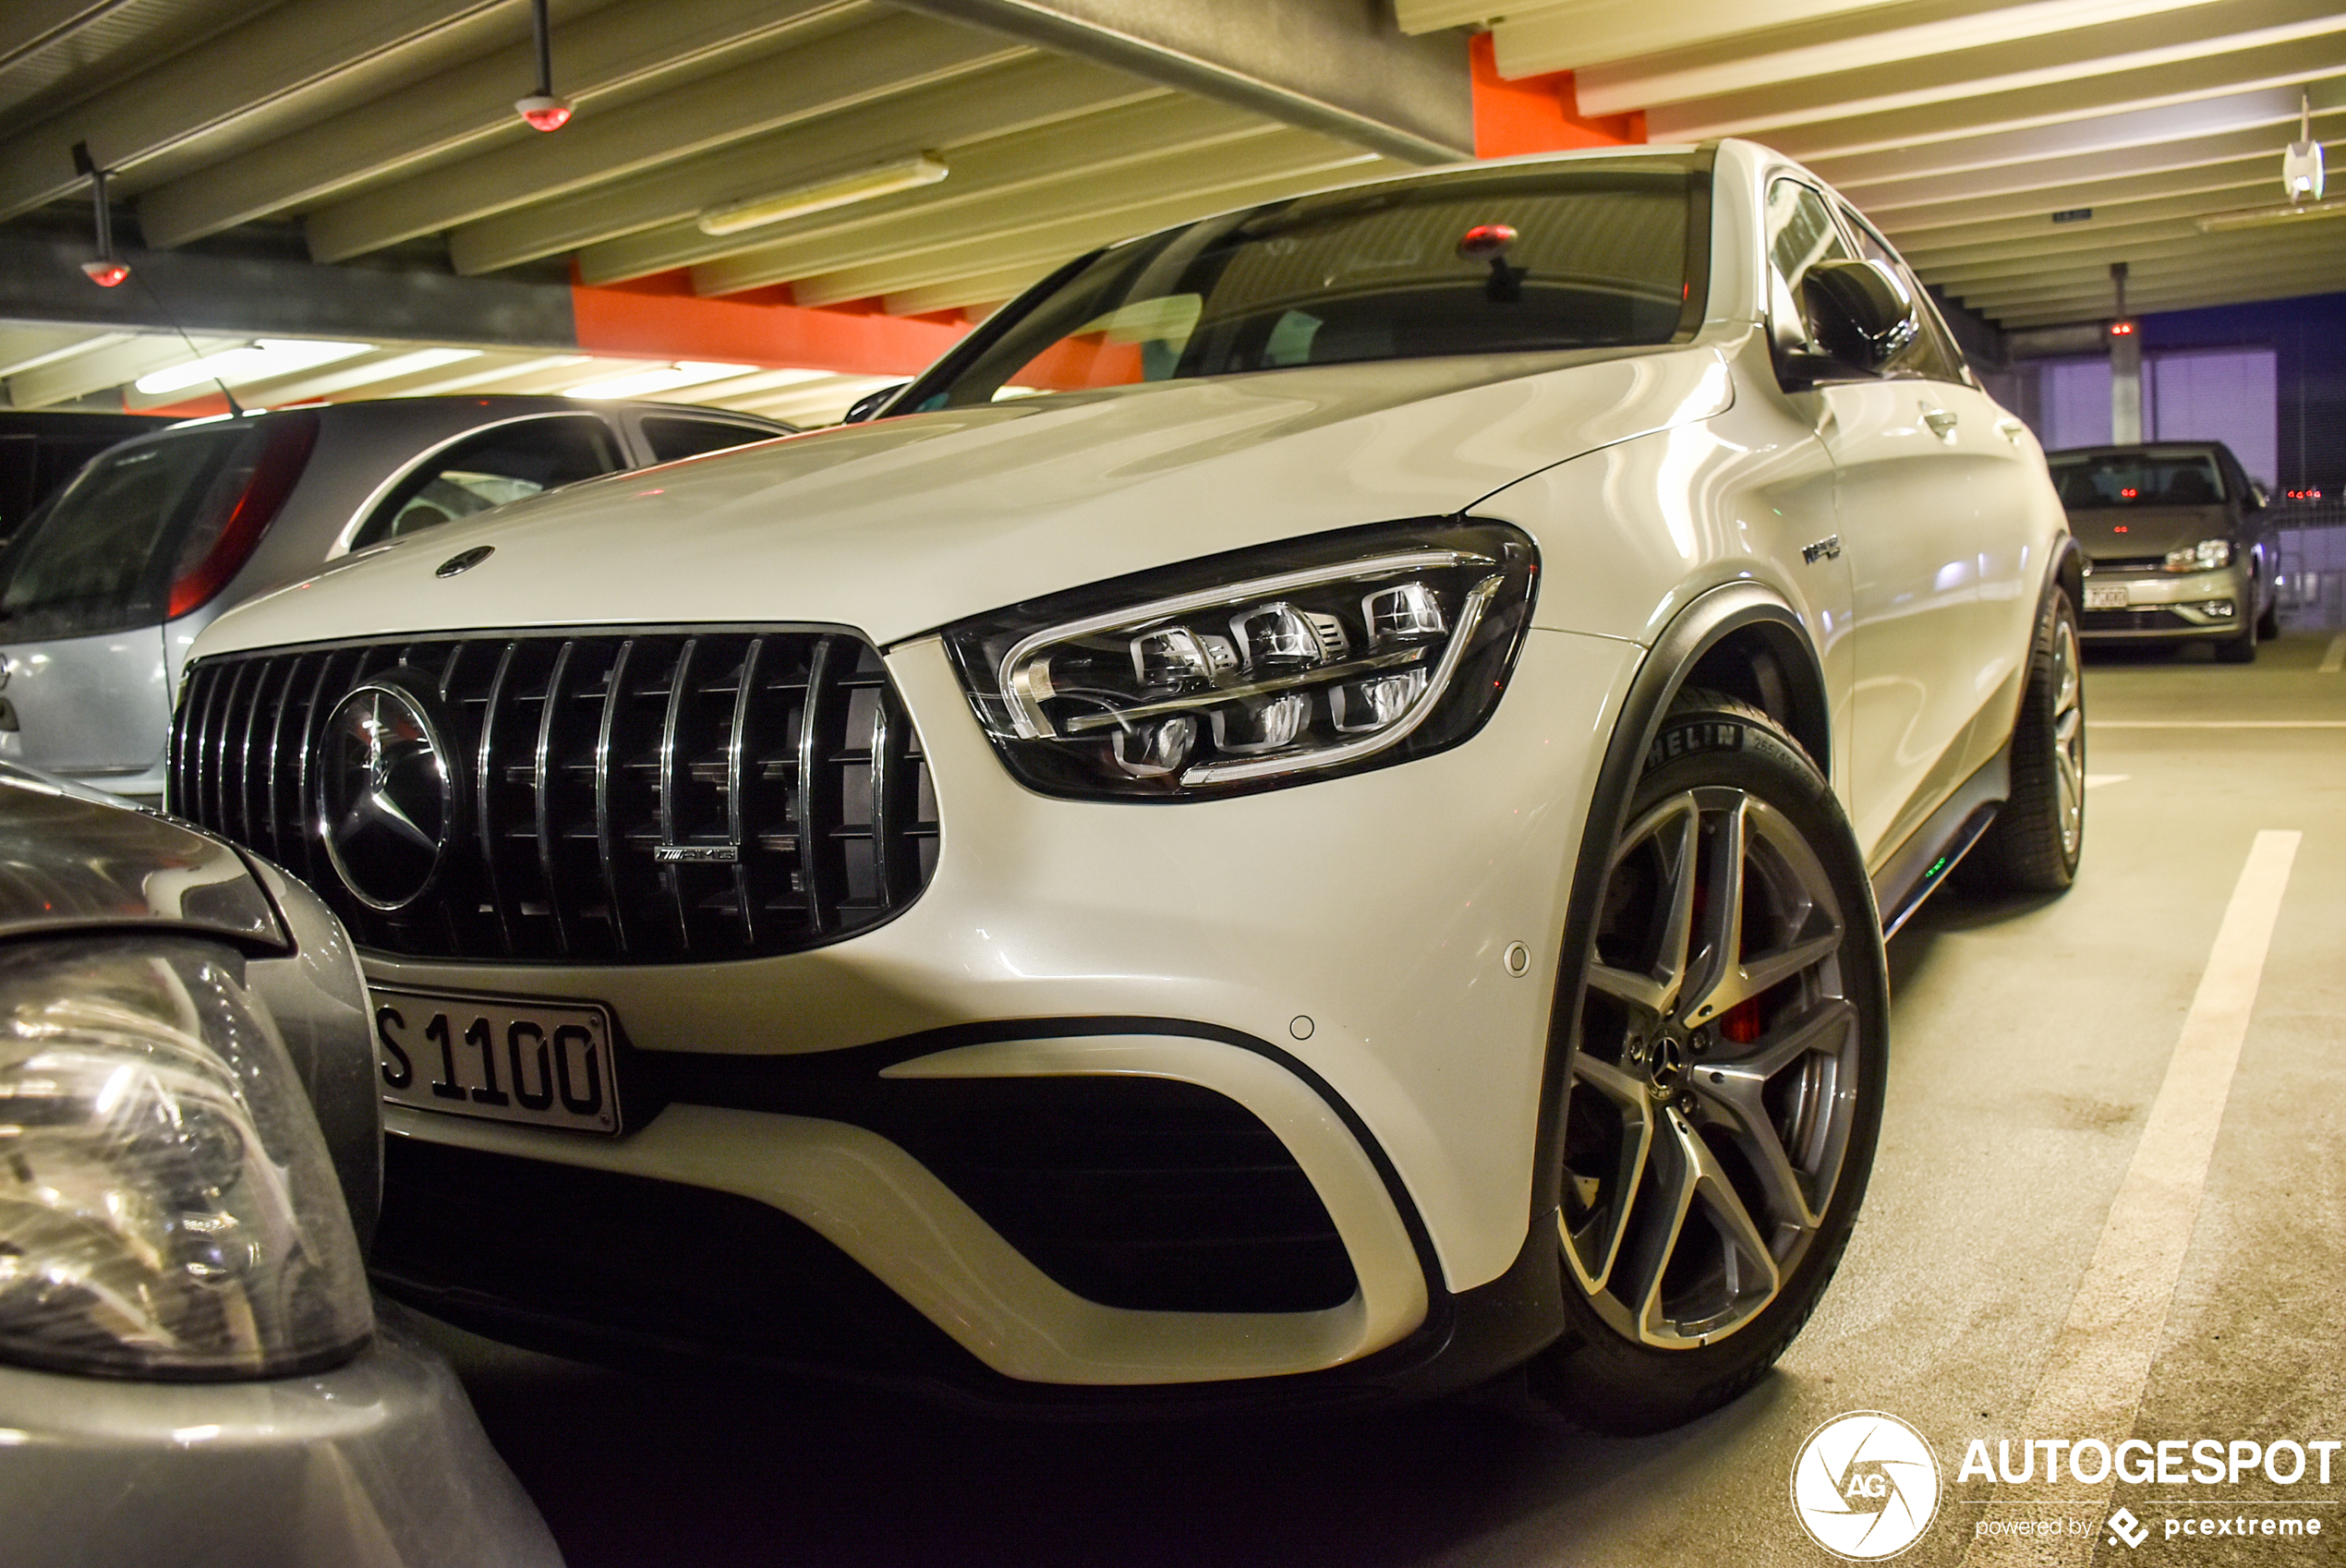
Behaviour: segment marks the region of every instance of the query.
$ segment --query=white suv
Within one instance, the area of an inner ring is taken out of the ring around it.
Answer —
[[[1170,1403],[1437,1391],[1522,1363],[1566,1410],[1616,1429],[1664,1426],[1729,1399],[1770,1365],[1809,1313],[1841,1257],[1871,1164],[1889,1041],[1881,939],[1968,850],[1985,882],[2058,890],[2078,863],[2084,761],[2074,610],[2079,562],[2034,439],[1982,392],[1912,275],[1867,224],[1807,173],[1755,144],[1731,141],[1441,169],[1218,217],[1082,257],[1006,308],[867,422],[585,485],[347,567],[226,616],[203,635],[175,730],[173,806],[313,877],[365,949],[393,1133],[378,1275],[409,1301],[511,1338],[600,1354],[685,1354],[949,1383],[1002,1400]]]

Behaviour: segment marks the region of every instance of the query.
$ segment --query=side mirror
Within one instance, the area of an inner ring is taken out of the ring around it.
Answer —
[[[2249,487],[2250,494],[2255,509],[2262,510],[2271,506],[2270,495],[2262,484],[2252,480]]]
[[[1901,279],[1886,265],[1878,261],[1844,259],[1819,261],[1809,268],[1801,283],[1804,306],[1817,341],[1838,363],[1865,374],[1878,375],[1922,330],[1918,308]]]
[[[889,385],[865,394],[853,403],[843,416],[840,422],[844,424],[865,422],[875,417],[882,408],[912,383],[904,381]]]

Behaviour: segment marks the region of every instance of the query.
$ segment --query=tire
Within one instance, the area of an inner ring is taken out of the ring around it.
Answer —
[[[2255,660],[2258,633],[2257,622],[2253,619],[2234,636],[2214,644],[2214,656],[2217,661],[2229,664],[2248,664]]]
[[[1867,1185],[1881,1114],[1889,1008],[1878,919],[1855,838],[1829,786],[1796,742],[1762,712],[1726,696],[1690,691],[1667,714],[1615,847],[1594,931],[1588,934],[1568,1042],[1571,1072],[1557,1137],[1564,1200],[1556,1220],[1568,1332],[1529,1366],[1530,1390],[1561,1414],[1596,1430],[1629,1435],[1663,1430],[1721,1406],[1751,1386],[1778,1358],[1808,1318],[1840,1261]]]
[[[2074,611],[2064,590],[2056,588],[2037,634],[2029,673],[2012,738],[2010,794],[1989,827],[1958,869],[1965,887],[1989,895],[2059,893],[2073,885],[2081,856],[2085,821],[2086,742],[2082,669]]]
[[[2276,590],[2255,622],[2255,636],[2266,643],[2276,640],[2281,635],[2278,590]]]

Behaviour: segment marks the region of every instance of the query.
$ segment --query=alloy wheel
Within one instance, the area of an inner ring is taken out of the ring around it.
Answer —
[[[2085,739],[2080,648],[2074,622],[2065,616],[2056,617],[2052,654],[2054,694],[2051,731],[2055,755],[2055,780],[2059,826],[2064,858],[2074,862],[2081,847],[2085,782]]]
[[[1710,785],[1663,799],[1626,829],[1613,859],[1578,1021],[1566,1117],[1561,1242],[1570,1271],[1604,1321],[1627,1340],[1659,1348],[1698,1348],[1744,1327],[1774,1301],[1825,1224],[1859,1104],[1860,1025],[1842,974],[1847,917],[1816,853],[1784,813],[1745,789]]]

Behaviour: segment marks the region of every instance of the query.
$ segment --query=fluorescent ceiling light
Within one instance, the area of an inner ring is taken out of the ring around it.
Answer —
[[[2196,227],[2207,234],[2271,226],[2346,216],[2346,198],[2333,198],[2326,200],[2238,210],[2205,215],[2196,219]]]
[[[247,383],[294,373],[375,351],[372,344],[302,340],[262,339],[247,345],[201,356],[190,362],[151,372],[133,382],[137,392],[149,394],[166,393],[213,380]]]
[[[565,395],[588,398],[623,398],[642,396],[659,392],[752,373],[756,366],[704,362],[678,362],[671,365],[652,367],[641,371],[569,387]]]
[[[939,154],[925,153],[827,181],[817,182],[764,196],[713,206],[698,215],[697,227],[707,235],[722,236],[792,218],[932,184],[944,180],[950,172]]]

